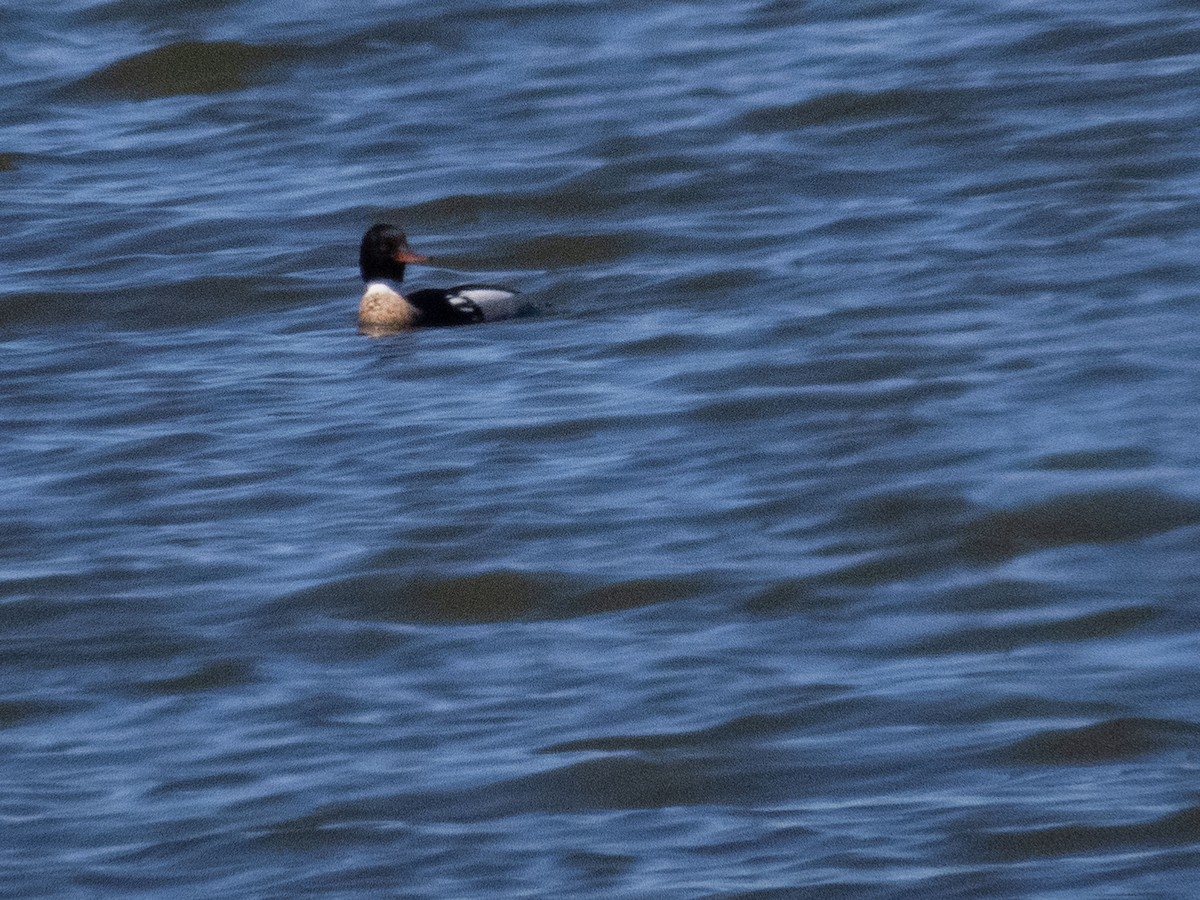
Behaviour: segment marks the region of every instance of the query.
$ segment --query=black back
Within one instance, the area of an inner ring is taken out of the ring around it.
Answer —
[[[442,326],[470,324],[481,322],[485,319],[484,313],[477,304],[462,297],[452,304],[451,299],[461,287],[447,290],[431,288],[417,290],[404,294],[407,300],[421,311],[421,325]]]

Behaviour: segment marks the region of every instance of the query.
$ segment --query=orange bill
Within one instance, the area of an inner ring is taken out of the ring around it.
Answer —
[[[393,256],[394,261],[401,263],[423,263],[428,261],[428,257],[417,253],[405,246],[398,249]]]

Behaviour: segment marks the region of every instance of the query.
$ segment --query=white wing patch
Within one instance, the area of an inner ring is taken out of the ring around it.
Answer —
[[[482,286],[467,286],[455,289],[448,297],[448,302],[465,312],[478,313],[484,321],[512,317],[516,313],[515,293],[501,288]]]
[[[481,287],[476,288],[472,287],[458,290],[449,298],[453,304],[463,300],[482,305],[510,300],[516,295],[512,292],[497,288]]]

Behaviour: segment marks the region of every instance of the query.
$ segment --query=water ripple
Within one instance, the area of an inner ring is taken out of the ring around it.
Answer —
[[[1190,759],[1196,748],[1194,617],[1200,369],[1195,360],[1195,17],[1184,2],[924,5],[910,2],[696,4],[521,0],[427,8],[367,2],[346,16],[315,0],[279,5],[71,1],[0,9],[7,49],[0,104],[0,345],[6,401],[0,408],[0,806],[8,824],[0,894],[29,895],[442,896],[1188,896],[1196,877]],[[535,313],[508,323],[362,339],[355,331],[358,237],[374,221],[397,221],[432,262],[408,272],[412,286],[511,282]]]

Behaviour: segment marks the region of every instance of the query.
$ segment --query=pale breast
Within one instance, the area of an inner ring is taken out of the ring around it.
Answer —
[[[359,315],[359,326],[370,328],[403,329],[413,327],[416,323],[419,313],[403,296],[386,284],[375,282],[367,285],[360,302]]]

